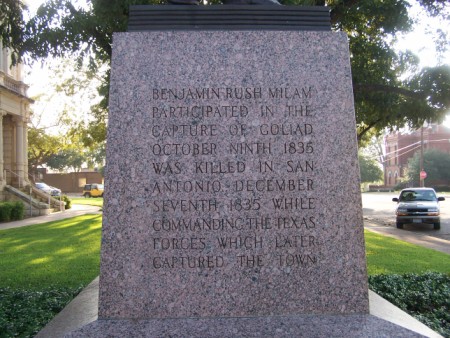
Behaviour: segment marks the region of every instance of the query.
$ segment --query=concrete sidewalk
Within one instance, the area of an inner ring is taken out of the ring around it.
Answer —
[[[84,326],[98,319],[98,301],[99,279],[98,277],[90,284],[65,308],[45,327],[34,337],[36,338],[62,338],[68,333]],[[369,290],[369,300],[370,314],[377,317],[403,327],[427,337],[436,338],[443,337],[408,314],[398,308],[375,293]]]
[[[91,284],[87,287],[36,336],[38,338],[64,337],[65,334],[89,323],[97,319],[98,307],[98,287],[99,281],[97,277]],[[438,334],[374,293],[369,291],[370,309],[371,314],[407,328],[428,337],[440,337]],[[430,236],[405,231],[365,220],[364,228],[377,233],[446,253],[450,255],[450,241],[445,240]],[[80,205],[73,205],[73,208],[63,212],[59,212],[48,215],[31,218],[23,220],[0,224],[0,230],[20,227],[68,218],[86,214],[97,214],[101,213],[99,207]]]
[[[65,211],[52,213],[52,214],[33,217],[22,220],[3,223],[0,223],[0,230],[15,228],[37,224],[39,224],[54,221],[73,217],[88,214],[101,214],[100,207],[87,205],[80,205],[74,204],[71,209]]]
[[[41,331],[37,334],[36,338],[58,338],[62,337],[69,332],[81,327],[97,319],[98,309],[98,294],[99,280],[98,277],[87,287]],[[441,337],[441,336],[411,316],[396,307],[373,292],[369,290],[370,314],[404,327],[428,337]],[[403,231],[398,229],[369,222],[365,222],[365,228],[371,231],[443,252],[450,253],[450,242],[435,237],[408,232]]]
[[[438,251],[449,254],[450,256],[450,241],[436,237],[425,234],[418,233],[395,228],[390,226],[382,225],[372,222],[365,220],[364,225],[365,229],[377,233],[394,238],[407,242],[418,245]]]

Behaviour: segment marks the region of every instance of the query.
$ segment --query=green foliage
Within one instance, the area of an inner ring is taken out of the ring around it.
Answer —
[[[11,219],[14,220],[20,220],[24,218],[25,208],[25,207],[24,203],[20,201],[15,201],[17,202],[12,202],[13,206],[11,212]]]
[[[383,275],[369,276],[369,285],[372,290],[401,309],[407,312],[420,321],[445,337],[450,337],[450,277],[448,274],[428,272],[423,274],[387,275]]]
[[[398,191],[402,190],[406,188],[410,185],[409,181],[400,181],[399,183],[395,185],[393,189],[394,191]]]
[[[450,192],[450,186],[440,185],[442,186],[433,186],[433,188],[434,188],[436,192]]]
[[[63,195],[62,198],[62,200],[65,204],[65,208],[66,210],[71,209],[72,205],[72,201],[71,200],[67,195]]]
[[[363,183],[367,182],[367,183],[379,181],[383,179],[383,172],[376,161],[364,155],[360,154],[358,157],[359,161],[361,178],[361,182]]]
[[[104,138],[99,145],[94,139],[87,141],[83,139],[85,134],[82,129],[73,128],[63,136],[56,136],[47,134],[45,130],[41,128],[30,127],[28,133],[29,147],[28,145],[29,172],[37,175],[37,168],[44,165],[59,171],[68,170],[79,171],[85,162],[91,167],[103,165],[105,157],[105,143]],[[101,130],[101,135],[96,137],[101,138],[105,136]]]
[[[50,168],[57,170],[63,170],[69,168],[77,172],[81,170],[83,162],[86,160],[84,156],[79,150],[73,149],[66,149],[62,150],[55,154],[49,157],[47,164]]]
[[[12,53],[12,60],[14,64],[23,54],[23,46],[25,37],[24,32],[25,23],[23,19],[22,14],[26,7],[23,1],[19,0],[0,0],[0,40],[2,41],[3,47],[8,47]]]
[[[412,127],[421,125],[424,121],[441,122],[450,105],[448,93],[450,89],[450,66],[445,66],[423,69],[418,69],[418,58],[408,51],[397,52],[393,47],[397,34],[406,32],[411,28],[413,21],[408,12],[410,4],[405,0],[282,0],[282,4],[297,5],[326,6],[330,9],[333,30],[346,32],[349,38],[354,89],[358,139],[362,142],[388,128],[394,129],[407,124]],[[26,51],[34,59],[50,56],[60,57],[71,55],[78,56],[80,65],[83,59],[88,59],[90,71],[94,73],[103,65],[109,65],[112,51],[112,33],[126,31],[130,4],[158,4],[167,2],[163,0],[89,0],[90,7],[84,8],[69,0],[51,0],[40,7],[35,17],[25,24],[16,18],[18,29],[24,29],[26,39],[16,47],[22,57]],[[89,125],[81,127],[86,142],[102,142],[106,135],[106,116],[108,101],[110,73],[108,69],[98,89],[103,99],[99,105],[93,107],[93,120]],[[426,10],[428,15],[437,18],[444,18],[449,12],[444,0],[418,0],[419,4]],[[449,43],[442,30],[434,33],[437,48],[444,52]],[[215,0],[208,3],[217,4],[220,0]]]
[[[40,291],[33,291],[21,289],[12,289],[7,287],[5,288],[0,288],[0,337],[33,337],[58,313],[81,291],[82,287],[67,288],[65,287],[53,287]]]
[[[39,128],[30,127],[28,130],[28,157],[29,173],[32,174],[37,175],[37,168],[42,165],[46,163],[51,157],[64,147],[63,141],[61,137],[54,136],[46,134],[45,130]]]
[[[0,205],[0,222],[4,222],[18,220],[23,219],[25,210],[24,204],[20,201],[17,201],[13,202],[1,202]]]
[[[11,220],[11,215],[13,207],[13,204],[9,202],[3,202],[1,203],[0,204],[0,222],[7,222]]]
[[[450,255],[389,237],[384,236],[365,230],[366,250],[366,255],[368,271],[368,275],[387,274],[423,273],[431,270],[443,273],[449,273],[450,261]]]
[[[423,153],[424,159],[423,163],[424,165],[424,169],[428,175],[425,181],[425,186],[432,186],[435,184],[450,184],[450,154],[434,149],[428,149]],[[419,186],[420,164],[420,152],[416,152],[413,157],[409,159],[407,172],[408,180],[414,184],[412,185]]]

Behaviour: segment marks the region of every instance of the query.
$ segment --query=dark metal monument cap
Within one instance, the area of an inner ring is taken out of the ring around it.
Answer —
[[[322,31],[331,31],[330,12],[329,8],[318,6],[293,6],[269,5],[145,5],[130,6],[130,11],[128,27],[129,32],[142,31],[183,30],[299,30]]]

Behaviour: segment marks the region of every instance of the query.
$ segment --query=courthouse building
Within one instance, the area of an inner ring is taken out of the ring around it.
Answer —
[[[410,133],[395,132],[386,136],[385,143],[386,155],[384,169],[384,185],[387,187],[393,187],[399,183],[401,178],[406,175],[406,169],[408,165],[408,160],[413,157],[416,152],[420,151],[422,140],[423,140],[423,150],[434,149],[450,154],[450,129],[442,125],[435,124],[431,124]]]
[[[11,59],[8,50],[2,46],[0,39],[0,189],[4,195],[5,186],[7,185],[18,188],[22,188],[30,183],[28,176],[28,162],[27,150],[28,146],[27,135],[27,126],[30,116],[30,104],[34,102],[27,95],[28,86],[22,81],[22,65],[11,66]]]
[[[30,105],[34,101],[27,96],[28,86],[23,82],[22,65],[12,66],[10,54],[7,49],[3,47],[0,39],[0,201],[10,201],[19,200],[24,203],[26,216],[35,216],[49,213],[53,210],[64,210],[64,204],[34,187],[28,175],[28,150],[27,127],[30,117]]]

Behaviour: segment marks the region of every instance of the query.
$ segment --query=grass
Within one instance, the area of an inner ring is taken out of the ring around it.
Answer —
[[[101,207],[103,206],[103,197],[90,198],[80,197],[70,197],[70,199],[72,202],[72,204],[89,205]]]
[[[0,231],[0,287],[21,288],[31,290],[40,290],[49,287],[78,287],[82,285],[86,285],[94,279],[99,273],[101,224],[101,215],[86,215],[78,217],[25,227],[5,230]]]
[[[0,287],[12,287],[32,289],[40,289],[50,286],[57,286],[74,287],[87,284],[98,275],[100,255],[101,215],[86,215],[78,217],[25,227],[0,231]],[[419,273],[429,271],[435,271],[450,274],[450,255],[377,234],[369,231],[365,231],[367,262],[369,275]]]
[[[0,231],[0,337],[32,337],[84,287],[99,274],[101,224],[101,215],[86,215],[68,219],[25,227]],[[365,233],[368,268],[369,275],[418,273],[428,271],[435,271],[450,274],[450,255],[442,253],[366,231]],[[80,199],[87,202],[99,201],[104,199]]]
[[[68,219],[18,228],[0,231],[0,337],[33,337],[58,313],[89,283],[99,274],[101,223],[101,215],[86,215]]]
[[[365,232],[366,248],[366,252],[368,271],[368,275],[390,274],[423,273],[421,272],[432,271],[441,272],[446,274],[450,274],[450,255],[430,249],[371,232],[366,230]]]

